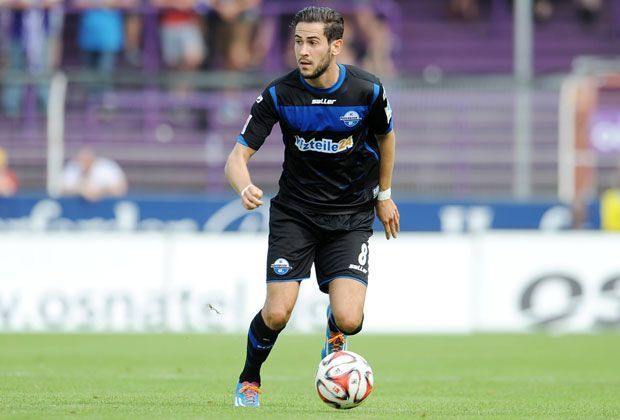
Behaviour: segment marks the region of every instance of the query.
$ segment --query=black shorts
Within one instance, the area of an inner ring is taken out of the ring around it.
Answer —
[[[374,209],[343,215],[327,215],[314,213],[285,205],[272,199],[270,209],[269,232],[269,243],[266,272],[267,282],[281,282],[300,281],[310,277],[312,265],[314,262],[318,285],[321,291],[327,294],[329,282],[336,278],[350,278],[367,285],[368,279],[369,246],[368,241],[373,232],[372,227],[374,220]]]

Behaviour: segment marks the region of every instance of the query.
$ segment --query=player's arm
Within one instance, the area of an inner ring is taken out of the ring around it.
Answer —
[[[253,210],[263,204],[261,200],[263,193],[261,189],[253,185],[251,179],[248,168],[248,162],[251,157],[257,151],[240,143],[237,143],[228,157],[225,167],[225,173],[228,180],[232,187],[240,196],[244,207],[249,210]]]
[[[267,89],[258,97],[253,105],[250,113],[233,149],[228,158],[225,167],[225,174],[234,190],[240,195],[243,206],[248,210],[252,210],[263,204],[261,200],[263,193],[261,189],[253,185],[251,179],[248,168],[248,163],[253,154],[260,148],[271,131],[273,126],[278,120],[278,115],[273,98],[276,94],[274,86]]]
[[[392,110],[384,87],[379,83],[375,85],[376,96],[374,96],[370,114],[370,126],[378,142],[380,151],[379,174],[379,192],[376,203],[376,210],[377,216],[384,226],[385,234],[388,241],[391,237],[395,238],[400,229],[399,221],[400,217],[397,207],[391,197],[391,190],[392,176],[395,158],[395,135],[393,129]]]
[[[395,238],[400,229],[399,221],[400,217],[397,207],[391,197],[391,187],[395,156],[395,135],[393,130],[383,135],[376,135],[378,142],[380,151],[379,174],[379,194],[376,204],[377,216],[384,226],[385,234],[388,241],[391,237]]]

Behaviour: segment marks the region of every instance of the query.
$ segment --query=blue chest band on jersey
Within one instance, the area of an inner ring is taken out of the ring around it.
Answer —
[[[329,106],[315,105],[313,106],[278,106],[281,118],[286,122],[288,126],[297,131],[314,131],[312,132],[321,131],[346,132],[357,129],[368,113],[369,106]]]

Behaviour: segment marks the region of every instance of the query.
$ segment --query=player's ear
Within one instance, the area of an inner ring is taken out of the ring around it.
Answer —
[[[343,44],[343,40],[342,39],[338,39],[333,41],[332,42],[330,47],[331,49],[331,54],[335,56],[339,55],[342,49]]]

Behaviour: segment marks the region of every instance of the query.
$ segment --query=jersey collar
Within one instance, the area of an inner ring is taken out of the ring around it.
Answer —
[[[301,74],[301,72],[299,73],[302,84],[309,90],[314,93],[319,93],[323,94],[328,93],[332,93],[340,88],[346,76],[346,67],[341,64],[337,64],[340,70],[338,79],[335,84],[330,87],[326,88],[317,88],[312,86],[308,83],[306,81]]]

